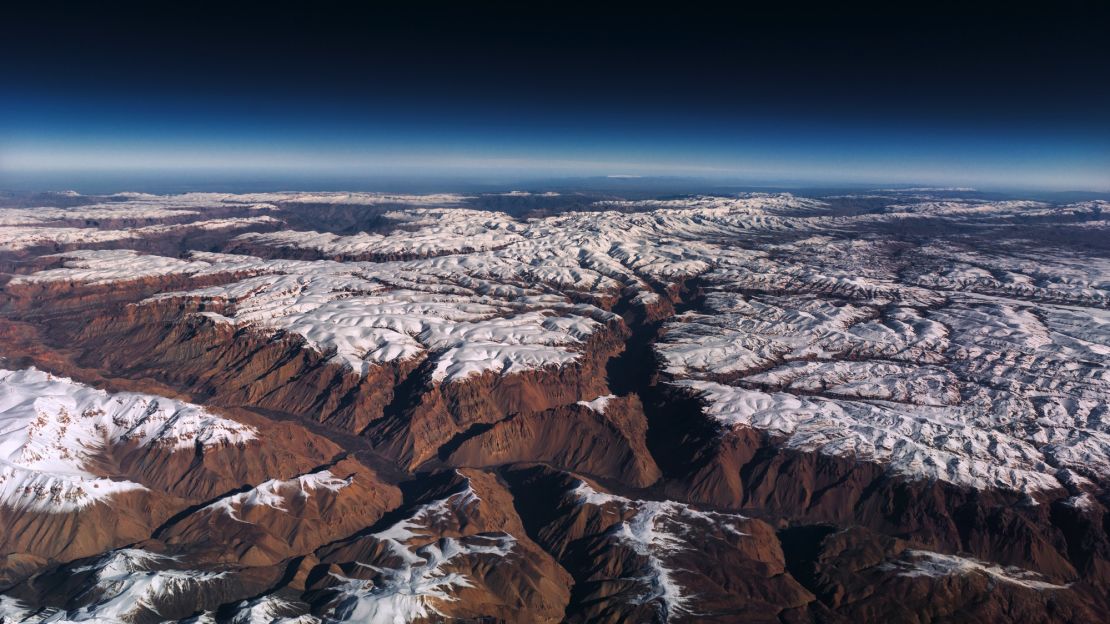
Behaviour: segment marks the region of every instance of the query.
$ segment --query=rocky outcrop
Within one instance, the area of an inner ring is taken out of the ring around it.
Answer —
[[[428,478],[416,487],[403,509],[364,534],[335,543],[316,552],[321,563],[310,574],[306,598],[317,608],[332,610],[339,621],[369,621],[389,615],[403,619],[439,619],[561,622],[569,597],[570,578],[550,555],[530,540],[514,510],[513,496],[492,474],[466,469]]]
[[[9,579],[0,589],[5,588],[41,569],[51,562],[66,561],[95,555],[114,548],[145,539],[177,510],[187,506],[186,501],[150,492],[125,492],[85,507],[58,512],[50,511],[29,511],[0,506],[0,520],[6,528],[0,543],[0,551],[8,553],[3,575]]]
[[[412,468],[435,458],[441,449],[504,420],[506,415],[539,413],[605,391],[602,379],[587,368],[573,365],[549,370],[526,371],[515,375],[502,376],[490,373],[432,387],[419,396],[415,405],[403,408],[368,427],[364,433],[380,451],[401,461]]]
[[[268,566],[306,553],[375,523],[384,513],[397,507],[401,501],[400,491],[394,486],[382,482],[376,474],[356,461],[348,458],[332,465],[286,479],[270,479],[219,498],[163,525],[155,536],[170,549],[186,549],[196,556],[197,552],[210,553],[206,558],[215,563],[229,563],[244,566]]]
[[[813,596],[786,573],[785,560],[772,527],[762,521],[733,514],[700,510],[680,503],[617,496],[580,477],[543,468],[525,468],[505,474],[519,495],[518,508],[528,510],[524,517],[530,531],[575,577],[573,604],[566,617],[571,622],[677,621],[768,622],[809,620],[823,609],[812,604]]]
[[[604,396],[591,402],[582,402],[541,412],[513,416],[465,439],[446,456],[445,463],[458,466],[491,466],[535,462],[545,463],[565,470],[608,478],[637,487],[646,487],[657,481],[661,474],[646,446],[647,423],[638,397],[631,395],[625,397]]]
[[[1019,567],[996,564],[965,556],[943,554],[912,548],[904,541],[859,528],[829,532],[816,546],[816,556],[810,561],[796,563],[801,574],[811,581],[811,587],[831,608],[851,621],[949,622],[985,621],[1026,622],[1097,622],[1106,606],[1106,595],[1082,580],[1061,584]]]

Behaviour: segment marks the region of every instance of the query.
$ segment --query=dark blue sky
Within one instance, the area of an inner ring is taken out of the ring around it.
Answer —
[[[929,3],[856,8],[717,9],[685,2],[680,11],[577,7],[564,3],[455,5],[380,9],[325,2],[293,8],[271,3],[228,8],[215,3],[97,3],[77,8],[42,3],[3,9],[0,42],[0,185],[62,184],[67,176],[193,175],[314,178],[389,177],[525,178],[624,174],[694,176],[756,184],[896,183],[1020,188],[1110,190],[1110,50],[1100,3],[1063,4],[1044,12],[1000,6]]]

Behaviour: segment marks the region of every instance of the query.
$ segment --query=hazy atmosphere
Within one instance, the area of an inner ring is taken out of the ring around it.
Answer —
[[[1110,191],[1110,82],[1104,79],[1109,55],[1100,3],[1066,3],[1053,13],[1007,5],[936,4],[716,9],[696,3],[656,10],[614,5],[575,9],[558,2],[319,9],[305,5],[255,6],[223,3],[39,3],[5,6],[0,51],[0,186],[57,190],[66,178],[140,184],[177,180],[196,188],[230,177],[274,183],[291,177],[316,186],[374,186],[402,180],[452,178],[497,183],[556,178],[619,175],[699,177],[752,185],[906,184],[1057,190]]]

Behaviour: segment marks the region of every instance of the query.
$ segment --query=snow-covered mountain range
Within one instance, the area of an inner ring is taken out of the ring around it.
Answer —
[[[219,622],[584,621],[848,622],[870,617],[894,621],[1095,621],[1110,603],[1110,226],[1110,201],[1053,203],[921,189],[823,197],[765,194],[656,198],[572,197],[577,210],[521,216],[487,209],[484,196],[331,193],[47,195],[0,212],[0,520],[0,622]],[[497,195],[498,207],[530,195]]]

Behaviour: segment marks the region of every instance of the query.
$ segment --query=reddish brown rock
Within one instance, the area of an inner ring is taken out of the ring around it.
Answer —
[[[465,440],[446,459],[447,464],[459,466],[493,466],[516,463],[541,462],[575,472],[611,478],[635,487],[647,487],[659,479],[660,473],[646,446],[645,439],[647,425],[638,396],[631,396],[608,399],[602,412],[583,405],[575,404],[531,414],[518,415],[497,423],[488,429]]]
[[[1009,622],[1032,623],[1063,622],[1100,622],[1107,606],[1107,596],[1084,582],[1060,584],[1018,567],[1001,566],[962,556],[946,555],[910,548],[904,541],[880,535],[861,528],[832,532],[820,542],[813,568],[814,588],[831,607],[852,621],[947,622]]]
[[[116,494],[109,498],[99,500],[83,508],[64,511],[29,511],[0,506],[0,523],[5,529],[0,535],[0,551],[6,555],[2,574],[14,581],[24,578],[48,563],[87,557],[133,542],[145,539],[177,510],[186,506],[185,501],[154,492],[133,491]]]
[[[605,362],[622,348],[617,333],[611,330],[597,333],[586,343],[580,360],[570,365],[532,370],[506,375],[489,372],[452,382],[423,385],[419,395],[408,405],[400,405],[378,422],[373,423],[363,432],[378,449],[414,468],[437,456],[440,449],[461,435],[476,433],[488,425],[501,421],[512,415],[532,414],[608,394],[604,371]],[[416,382],[426,384],[426,372]]]
[[[194,552],[198,549],[211,552],[212,560],[248,566],[271,565],[295,556],[308,553],[325,544],[350,534],[377,521],[383,513],[400,505],[401,495],[397,488],[382,482],[375,473],[352,459],[346,459],[333,465],[287,479],[272,479],[219,499],[187,515],[161,530],[157,536],[169,547],[187,547]]]
[[[792,618],[796,621],[811,621],[823,608],[812,605],[813,596],[786,573],[785,560],[774,530],[765,522],[736,515],[701,510],[677,503],[610,495],[600,486],[575,476],[540,467],[507,472],[506,476],[519,496],[518,508],[529,510],[524,519],[540,544],[555,555],[575,577],[574,593],[566,621],[581,622],[668,621],[776,622]]]
[[[462,470],[424,479],[414,487],[403,509],[364,534],[321,549],[317,554],[322,562],[310,576],[306,598],[322,609],[345,605],[355,610],[345,615],[355,619],[386,610],[426,616],[473,620],[561,622],[569,597],[570,576],[529,537],[514,510],[513,495],[491,474],[473,470]]]

